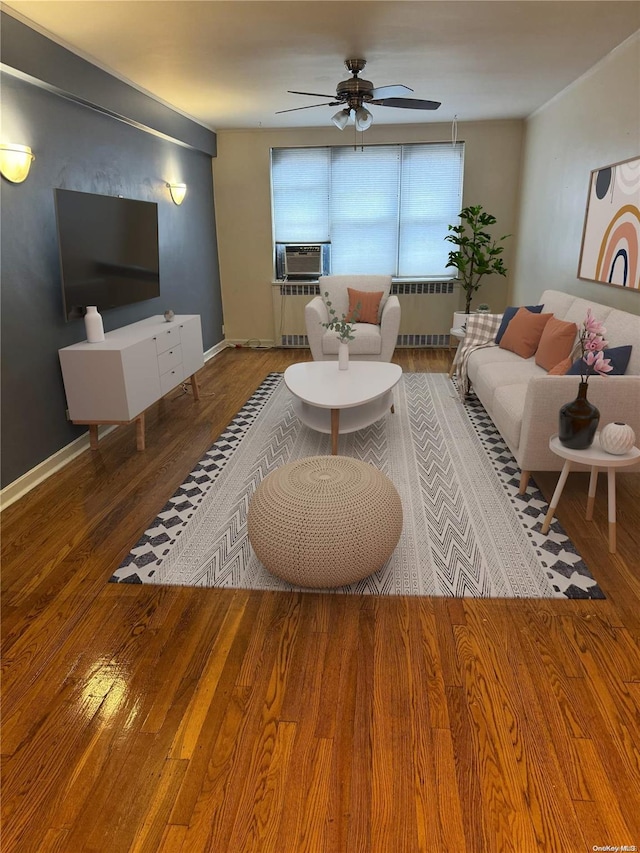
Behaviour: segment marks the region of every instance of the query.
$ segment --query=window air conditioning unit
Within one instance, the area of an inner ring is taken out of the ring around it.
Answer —
[[[329,273],[330,259],[330,243],[287,244],[276,244],[276,273],[278,278],[282,278],[292,281],[302,281],[316,278]]]

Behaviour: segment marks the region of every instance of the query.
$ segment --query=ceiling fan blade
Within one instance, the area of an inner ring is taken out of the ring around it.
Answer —
[[[288,93],[294,94],[307,95],[316,97],[320,97],[335,98],[335,94],[330,95],[321,93],[315,93],[303,92],[288,90]]]
[[[397,97],[402,97],[407,94],[413,92],[414,90],[406,86],[398,84],[374,88],[371,93],[371,94],[374,99]]]
[[[408,109],[431,110],[438,109],[442,102],[426,100],[406,98],[392,97],[388,98],[378,99],[367,102],[376,105]]]
[[[322,106],[331,106],[340,105],[341,102],[336,101],[327,102],[327,103],[311,105],[295,108],[288,109],[284,110],[276,111],[276,114],[306,109]]]

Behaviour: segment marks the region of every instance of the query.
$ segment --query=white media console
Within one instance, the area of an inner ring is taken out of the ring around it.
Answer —
[[[199,399],[196,373],[204,364],[200,315],[177,315],[170,324],[161,316],[155,316],[107,333],[103,341],[96,343],[82,342],[59,350],[59,354],[70,420],[74,423],[89,426],[91,448],[96,451],[98,444],[98,425],[136,423],[137,450],[145,449],[144,411],[179,384],[190,378],[194,399]]]

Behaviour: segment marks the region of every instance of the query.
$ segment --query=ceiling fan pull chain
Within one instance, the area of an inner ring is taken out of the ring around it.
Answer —
[[[455,114],[452,123],[452,146],[455,147],[457,140],[457,114]]]

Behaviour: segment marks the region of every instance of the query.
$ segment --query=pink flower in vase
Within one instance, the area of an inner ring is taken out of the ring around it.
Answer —
[[[594,318],[590,307],[588,308],[586,317],[583,324],[585,332],[592,333],[595,335],[603,335],[606,331],[602,325],[602,323]]]
[[[605,375],[614,369],[610,359],[604,357],[603,350],[608,346],[608,342],[603,338],[606,330],[602,323],[594,318],[589,307],[579,338],[582,360],[586,368],[581,370],[581,381],[586,384],[590,375],[594,373]]]
[[[613,369],[610,359],[605,358],[602,352],[600,351],[596,353],[589,352],[583,357],[588,367],[592,368],[591,372],[596,372],[600,374],[605,374],[611,372]]]
[[[589,351],[593,351],[595,352],[600,351],[604,348],[602,345],[602,340],[598,338],[594,338],[592,339],[586,339],[584,343],[584,350],[588,352]]]
[[[580,450],[589,447],[594,440],[600,416],[599,409],[587,400],[588,379],[594,372],[604,376],[614,370],[611,360],[605,357],[604,351],[608,344],[604,337],[606,331],[602,323],[595,319],[589,308],[578,338],[582,356],[579,361],[581,381],[577,398],[561,407],[559,414],[559,427],[558,434],[560,442],[567,447]]]

